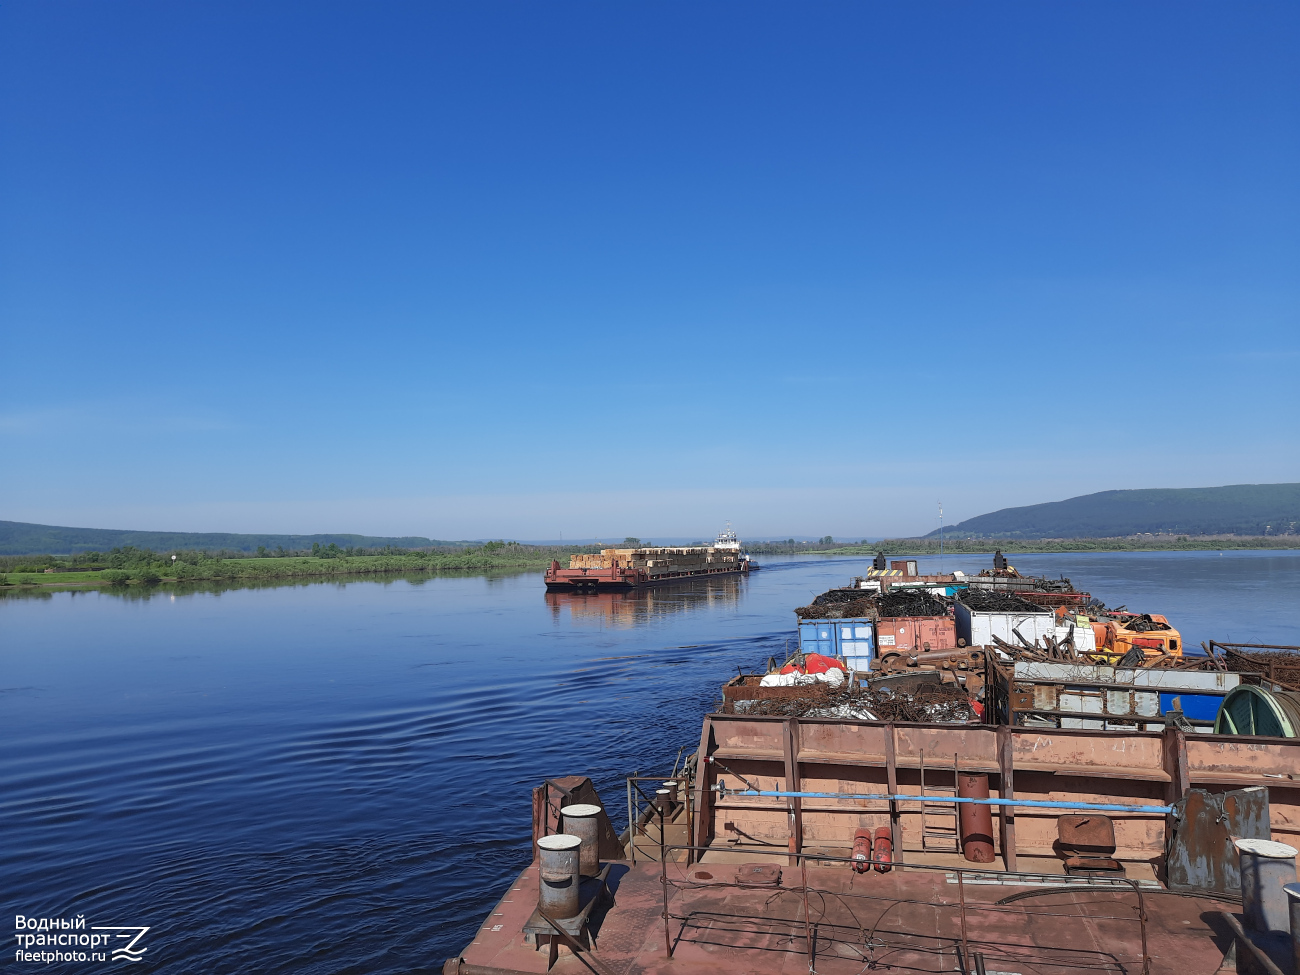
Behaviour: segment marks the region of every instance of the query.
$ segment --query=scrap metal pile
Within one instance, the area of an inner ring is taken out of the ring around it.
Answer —
[[[1225,659],[1217,655],[1200,656],[1167,654],[1150,654],[1140,647],[1134,647],[1121,655],[1107,651],[1077,651],[1072,639],[1073,631],[1072,627],[1064,639],[1058,640],[1046,635],[1033,643],[1013,644],[994,635],[992,639],[996,648],[1013,661],[1062,662],[1086,665],[1107,665],[1118,668],[1136,668],[1178,671],[1220,671],[1228,669]]]
[[[1006,590],[971,589],[960,594],[959,601],[973,611],[984,612],[1043,613],[1043,608]]]
[[[944,616],[948,614],[948,604],[925,589],[906,588],[892,590],[876,598],[876,602],[880,618],[890,619],[906,617],[925,617]]]
[[[795,609],[796,615],[803,619],[854,618],[877,618],[874,594],[858,589],[832,589],[816,597],[812,604]]]
[[[1136,632],[1154,632],[1172,629],[1169,624],[1154,620],[1150,614],[1141,614],[1124,618],[1124,625],[1126,629]]]
[[[1237,672],[1257,674],[1288,689],[1300,690],[1300,647],[1263,646],[1244,644],[1212,644],[1205,649],[1212,654],[1219,649],[1225,652],[1227,669]]]
[[[797,608],[795,612],[802,619],[850,618],[887,619],[906,617],[946,616],[949,608],[945,602],[925,589],[913,588],[895,588],[882,595],[857,589],[832,589],[816,597],[811,605]]]
[[[834,685],[821,682],[786,689],[789,693],[779,698],[735,701],[734,712],[758,716],[802,717],[841,717],[902,722],[939,722],[976,723],[979,717],[966,691],[957,684],[939,682],[937,673],[931,680],[912,681],[910,686],[902,686],[886,679],[863,687],[849,683]]]

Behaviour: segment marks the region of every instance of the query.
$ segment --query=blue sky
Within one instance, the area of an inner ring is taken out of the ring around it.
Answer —
[[[702,535],[730,519],[743,534],[879,535],[930,531],[941,498],[949,524],[989,510],[1106,489],[1300,480],[1300,7],[1293,3],[680,3],[4,3],[0,15],[0,519],[119,528],[418,534],[447,538]]]

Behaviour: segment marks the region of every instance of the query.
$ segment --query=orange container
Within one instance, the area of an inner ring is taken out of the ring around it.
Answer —
[[[926,643],[932,651],[956,647],[955,621],[952,617],[937,616],[933,617],[909,617],[880,619],[876,621],[877,652],[881,655],[904,650],[923,650]]]

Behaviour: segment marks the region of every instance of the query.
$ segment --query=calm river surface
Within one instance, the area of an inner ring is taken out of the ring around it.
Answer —
[[[793,607],[867,569],[866,560],[774,560],[748,580],[715,581],[623,597],[545,597],[540,574],[335,583],[203,593],[84,592],[0,599],[0,909],[12,916],[86,917],[88,925],[149,925],[141,971],[367,973],[436,971],[469,940],[478,922],[529,857],[530,790],[548,775],[591,774],[618,822],[626,773],[668,771],[680,746],[697,744],[701,717],[728,676],[781,653],[793,633]],[[1068,577],[1109,604],[1168,614],[1192,648],[1205,639],[1300,644],[1300,552],[1018,555],[1020,570]],[[83,971],[96,965],[8,963],[13,970]],[[944,568],[978,571],[988,558],[948,557]]]

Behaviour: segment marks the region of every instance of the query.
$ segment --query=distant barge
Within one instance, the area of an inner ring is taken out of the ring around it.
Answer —
[[[735,532],[728,528],[719,534],[712,546],[615,548],[604,549],[597,555],[572,555],[569,568],[563,568],[554,559],[545,575],[547,592],[585,593],[617,591],[667,584],[705,576],[746,574],[758,568],[742,550]]]

